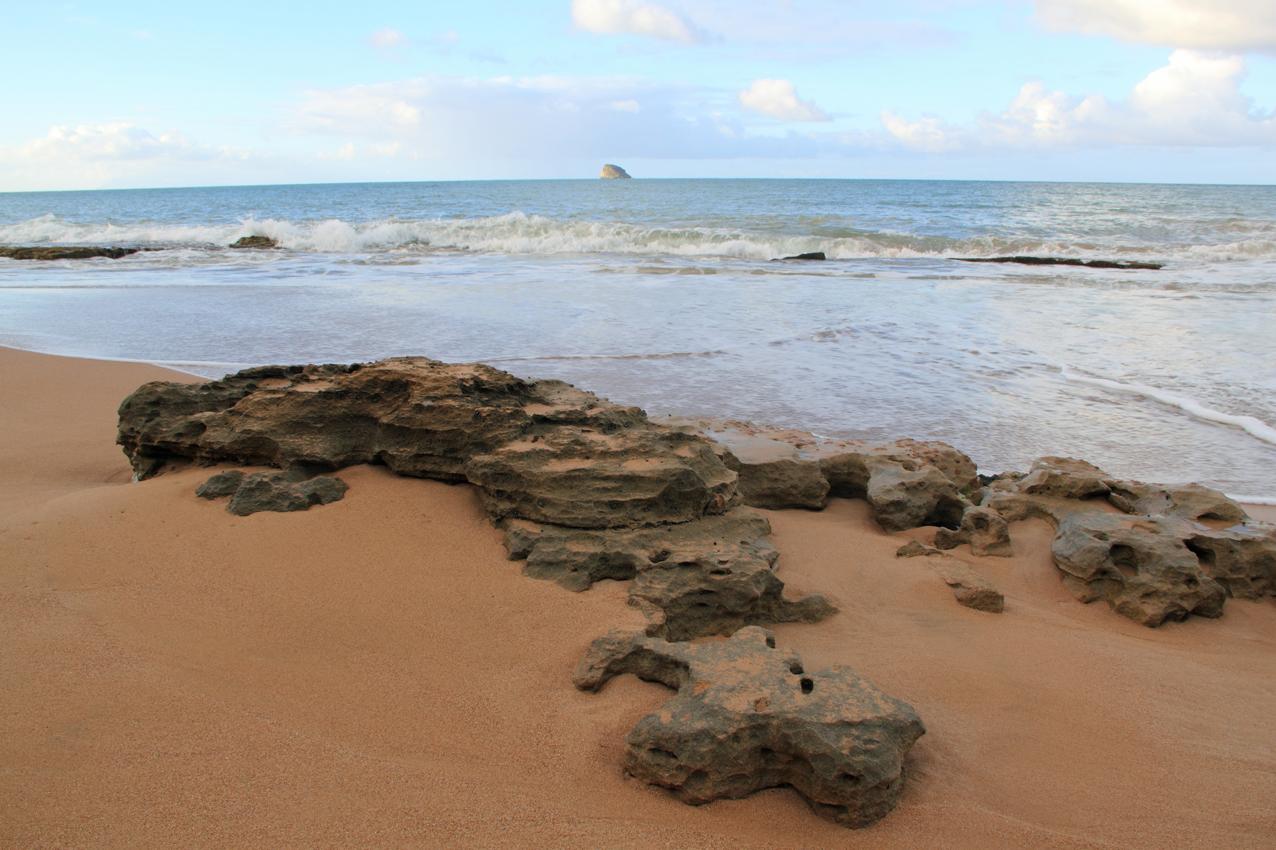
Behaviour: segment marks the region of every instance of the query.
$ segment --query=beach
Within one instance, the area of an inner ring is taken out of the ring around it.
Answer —
[[[921,558],[896,558],[895,549],[926,530],[886,534],[861,500],[835,499],[825,511],[769,511],[780,575],[793,593],[826,593],[841,610],[822,622],[775,625],[778,642],[801,653],[809,669],[845,663],[917,709],[928,730],[908,755],[905,789],[896,810],[868,829],[852,831],[820,819],[788,788],[694,808],[623,774],[620,766],[627,730],[669,697],[668,689],[623,675],[594,695],[572,687],[571,672],[592,640],[610,629],[642,627],[622,582],[604,581],[579,594],[520,574],[471,487],[395,476],[380,466],[348,467],[345,499],[309,511],[237,517],[193,492],[211,471],[192,467],[133,484],[127,458],[114,443],[118,403],[143,381],[199,379],[156,367],[0,350],[0,712],[4,719],[0,782],[0,845],[14,847],[267,846],[580,847],[1269,847],[1276,830],[1276,613],[1271,600],[1229,599],[1224,616],[1144,628],[1101,603],[1082,605],[1064,588],[1049,552],[1051,530],[1041,519],[1014,523],[1012,558],[964,556],[1005,593],[1000,616],[962,607]],[[1246,507],[1255,518],[1274,520],[1273,508]]]

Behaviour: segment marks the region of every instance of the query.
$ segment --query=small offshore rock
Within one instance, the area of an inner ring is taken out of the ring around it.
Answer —
[[[999,256],[984,258],[953,258],[963,262],[1016,264],[1040,266],[1052,266],[1057,265],[1086,267],[1104,269],[1135,270],[1160,270],[1164,264],[1152,262],[1110,260],[1103,259],[1093,260],[1084,260],[1077,258],[1042,257],[1034,256]]]
[[[727,640],[698,645],[615,631],[594,641],[578,667],[573,681],[580,690],[597,691],[610,679],[627,672],[678,691],[667,703],[640,720],[626,738],[625,772],[651,784],[668,789],[693,806],[724,798],[741,798],[767,788],[789,786],[805,799],[816,814],[851,828],[868,827],[896,806],[904,785],[905,756],[926,729],[910,705],[886,694],[847,666],[807,673],[798,654],[776,649],[773,634],[753,625],[739,630]]]
[[[630,179],[631,175],[627,173],[625,169],[618,165],[609,163],[603,165],[599,175],[601,179]]]
[[[273,249],[278,248],[278,244],[275,239],[261,235],[251,235],[240,238],[228,246],[235,249]]]
[[[825,252],[820,251],[808,252],[778,258],[782,261],[823,261],[827,259]]]

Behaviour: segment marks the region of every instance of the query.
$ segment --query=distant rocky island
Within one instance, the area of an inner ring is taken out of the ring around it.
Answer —
[[[602,179],[631,179],[631,175],[625,169],[618,165],[608,163],[603,165],[599,176]]]

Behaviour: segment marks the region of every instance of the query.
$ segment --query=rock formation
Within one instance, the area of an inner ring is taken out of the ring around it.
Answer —
[[[823,261],[827,259],[826,254],[822,251],[808,252],[777,258],[780,261]]]
[[[1253,598],[1276,595],[1276,527],[1251,521],[1240,506],[1219,492],[1197,485],[1155,485],[1114,479],[1092,464],[1073,459],[1044,456],[1025,475],[1009,474],[990,481],[981,503],[1011,521],[1032,517],[1044,518],[1057,526],[1051,552],[1069,590],[1084,603],[1102,599],[1118,612],[1150,627],[1192,615],[1220,617],[1227,595]]]
[[[737,477],[706,437],[651,422],[640,409],[616,405],[557,381],[527,382],[484,365],[452,365],[420,358],[399,358],[366,365],[253,368],[206,384],[151,383],[140,388],[121,404],[119,439],[141,479],[174,462],[235,463],[328,471],[359,463],[382,463],[398,474],[476,484],[486,509],[504,528],[511,558],[527,560],[526,572],[580,591],[599,579],[631,580],[630,601],[648,616],[650,633],[677,639],[728,633],[746,624],[820,619],[836,610],[820,596],[788,601],[774,571],[777,554],[768,541],[769,523],[753,511],[734,509]],[[231,503],[232,512],[260,504],[303,504],[314,484],[260,474],[244,478]],[[215,477],[218,491],[232,485]]]
[[[935,546],[940,549],[952,549],[964,543],[969,544],[972,554],[979,556],[1010,556],[1012,552],[1008,523],[1000,514],[990,508],[975,506],[970,506],[964,511],[959,529],[940,528],[936,533]]]
[[[244,473],[238,469],[213,475],[196,489],[196,496],[207,499],[230,497],[226,510],[233,514],[243,516],[263,511],[286,512],[308,510],[311,506],[327,504],[342,499],[348,488],[344,481],[332,476],[300,477],[294,474]]]
[[[818,594],[793,601],[783,598],[784,583],[773,573],[779,554],[769,542],[770,525],[765,517],[747,508],[735,508],[722,515],[664,527],[621,530],[584,530],[512,520],[505,523],[507,549],[512,559],[526,559],[526,575],[555,581],[571,590],[583,590],[600,579],[631,580],[629,602],[643,611],[649,621],[646,633],[677,641],[713,634],[729,635],[744,625],[795,621],[814,622],[837,610]]]
[[[914,540],[898,548],[896,557],[924,557],[925,561],[952,590],[955,598],[961,604],[972,609],[999,614],[1004,608],[1004,595],[987,579],[978,573],[968,563],[947,555],[942,550]]]
[[[251,235],[240,238],[228,246],[233,249],[274,249],[278,247],[277,241],[269,237],[261,235]]]
[[[599,176],[603,179],[630,179],[631,175],[626,172],[625,169],[618,165],[608,163],[603,165]]]
[[[867,499],[877,521],[885,530],[894,531],[928,525],[958,528],[970,503],[967,495],[977,491],[979,483],[974,463],[965,455],[945,443],[901,440],[885,444],[873,444],[852,440],[826,440],[801,431],[756,428],[745,423],[704,420],[669,419],[669,423],[690,433],[702,434],[714,440],[724,463],[739,475],[738,489],[744,503],[753,507],[823,509],[829,496]]]
[[[103,258],[116,259],[136,253],[145,249],[136,248],[85,246],[33,246],[31,247],[0,247],[0,257],[18,260],[34,260],[49,261],[53,260]]]
[[[903,787],[905,755],[925,729],[910,705],[887,695],[848,667],[806,673],[797,653],[775,649],[774,638],[764,628],[745,627],[725,641],[700,644],[674,643],[647,636],[614,632],[595,641],[577,669],[574,682],[581,690],[598,691],[611,677],[627,673],[677,689],[677,694],[658,710],[641,719],[627,737],[625,771],[649,783],[670,789],[684,802],[699,804],[718,799],[743,797],[769,787],[792,786],[817,814],[849,827],[866,827],[894,808]]]

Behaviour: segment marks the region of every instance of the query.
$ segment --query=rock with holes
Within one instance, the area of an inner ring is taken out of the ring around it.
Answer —
[[[969,506],[963,512],[960,528],[956,530],[941,528],[937,531],[935,538],[935,546],[940,549],[952,549],[963,543],[969,543],[972,554],[979,556],[1010,556],[1012,552],[1008,523],[1001,515],[991,508],[979,506]]]
[[[1103,599],[1119,612],[1145,625],[1155,626],[1192,615],[1220,617],[1227,595],[1255,598],[1276,594],[1276,527],[1253,521],[1238,504],[1217,491],[1200,485],[1162,485],[1116,479],[1085,461],[1060,458],[1041,458],[1026,475],[996,476],[983,491],[982,504],[1011,521],[1035,517],[1046,519],[1057,527],[1051,552],[1068,588],[1085,602]]]
[[[910,469],[901,464],[886,462],[877,462],[870,465],[867,499],[873,509],[876,520],[886,531],[897,531],[929,525],[953,528],[958,527],[968,503],[961,495],[954,484],[934,467]]]
[[[579,689],[597,691],[613,676],[630,673],[678,691],[665,705],[640,720],[627,737],[625,772],[671,791],[688,804],[701,804],[718,799],[743,797],[763,789],[784,786],[794,788],[817,814],[848,827],[866,827],[884,816],[896,805],[904,784],[905,756],[925,729],[911,706],[886,694],[848,667],[806,673],[797,654],[776,649],[772,635],[760,627],[745,627],[727,640],[702,644],[674,643],[643,635],[614,632],[594,642],[574,674]]]
[[[817,461],[797,458],[780,458],[752,463],[744,463],[727,451],[724,456],[725,465],[737,472],[739,493],[743,502],[749,506],[772,509],[801,508],[819,510],[825,508],[830,487]]]
[[[141,479],[174,462],[229,463],[284,467],[300,464],[329,470],[362,463],[382,463],[398,474],[477,484],[491,513],[590,528],[621,527],[687,521],[726,510],[734,500],[736,474],[724,466],[708,439],[651,423],[640,409],[617,405],[557,381],[528,382],[482,364],[447,364],[423,358],[396,358],[369,364],[256,368],[203,384],[151,383],[138,388],[120,406],[118,440]]]
[[[1051,550],[1056,564],[1065,575],[1065,584],[1081,601],[1105,600],[1119,613],[1148,626],[1157,626],[1169,619],[1181,620],[1192,614],[1209,617],[1220,617],[1225,599],[1225,589],[1202,569],[1199,559],[1178,536],[1153,519],[1133,519],[1099,511],[1080,511],[1069,515],[1061,522]]]
[[[554,581],[572,590],[583,590],[602,579],[631,580],[630,603],[640,608],[649,619],[647,633],[677,640],[716,634],[729,634],[746,624],[819,620],[836,609],[820,595],[791,600],[783,597],[784,584],[774,572],[778,554],[767,538],[771,525],[761,513],[745,508],[735,508],[720,516],[710,516],[692,522],[648,528],[600,530],[569,528],[516,520],[504,522],[506,547],[512,559],[525,559],[525,574]]]

